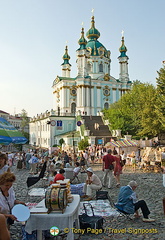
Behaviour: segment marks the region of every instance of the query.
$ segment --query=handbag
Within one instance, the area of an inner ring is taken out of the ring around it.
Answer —
[[[14,224],[14,220],[9,217],[7,219],[7,224],[10,225]]]
[[[114,169],[114,165],[112,164],[109,165],[109,170],[113,170]]]
[[[85,203],[83,204],[85,212],[85,213],[81,215],[79,215],[80,229],[83,229],[87,230],[87,228],[94,229],[103,229],[104,218],[100,216],[95,216],[94,213],[92,205],[89,203]],[[88,216],[87,211],[85,204],[88,204],[92,211],[93,216]]]
[[[109,199],[108,192],[109,191],[96,191],[96,200],[104,200]]]

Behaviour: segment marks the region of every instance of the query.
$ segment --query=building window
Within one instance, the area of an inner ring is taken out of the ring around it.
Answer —
[[[106,109],[109,109],[109,103],[106,102],[104,105],[105,110]]]
[[[99,65],[99,72],[103,72],[103,64],[101,62]]]
[[[58,107],[58,116],[60,116],[60,107]]]
[[[91,63],[88,63],[87,66],[88,72],[91,73],[92,72],[92,68]]]
[[[76,103],[73,102],[71,105],[71,113],[75,113],[76,111]]]

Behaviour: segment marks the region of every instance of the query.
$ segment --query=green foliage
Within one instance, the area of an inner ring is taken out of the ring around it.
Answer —
[[[156,78],[157,84],[157,102],[156,109],[158,117],[158,121],[161,123],[162,127],[162,131],[165,131],[165,65],[164,67],[160,69],[157,73],[158,73],[158,78]]]
[[[160,122],[157,117],[157,106],[156,108],[157,100],[157,92],[155,87],[151,84],[146,83],[142,83],[138,81],[135,81],[132,86],[132,90],[122,96],[120,100],[110,106],[110,109],[104,111],[105,119],[108,119],[110,123],[110,130],[117,129],[121,129],[123,134],[127,133],[132,135],[141,137],[144,136],[151,137],[157,135],[161,130],[161,126]]]
[[[55,144],[51,147],[57,147],[59,145]]]
[[[78,144],[79,151],[80,150],[84,150],[89,146],[88,139],[82,139]]]
[[[61,145],[65,142],[63,138],[62,137],[59,141],[60,146],[63,146]]]
[[[30,135],[28,132],[24,132],[22,131],[23,136],[28,139],[28,142],[25,144],[28,144],[29,143]]]
[[[27,115],[27,113],[25,109],[22,109],[21,114],[22,121],[21,124],[22,131],[23,133],[25,128],[29,123],[29,119]]]

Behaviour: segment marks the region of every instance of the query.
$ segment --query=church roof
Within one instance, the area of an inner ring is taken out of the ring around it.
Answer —
[[[66,45],[65,52],[65,54],[63,56],[64,63],[63,61],[62,65],[69,64],[71,67],[71,64],[69,63],[70,57],[68,53],[68,49]]]
[[[78,42],[80,46],[81,47],[77,50],[81,50],[86,48],[87,41],[84,36],[84,28],[82,28],[81,35],[81,36]]]
[[[70,81],[70,80],[73,81],[77,78],[62,77],[58,76],[57,76],[55,80],[53,82],[53,86],[59,82],[63,80]]]
[[[121,53],[119,57],[127,57],[126,53],[127,51],[127,49],[124,43],[124,35],[122,38],[122,42],[121,40],[122,43],[119,49],[120,53]]]
[[[91,39],[91,40],[88,41],[86,45],[86,49],[91,52],[92,57],[93,56],[97,56],[101,54],[99,54],[99,50],[101,50],[101,48],[104,52],[103,56],[104,54],[107,58],[108,54],[107,56],[107,51],[103,44],[96,40]]]
[[[91,28],[87,31],[86,35],[88,39],[93,39],[97,40],[100,36],[100,32],[95,28],[95,25],[94,16],[92,16],[91,24]]]

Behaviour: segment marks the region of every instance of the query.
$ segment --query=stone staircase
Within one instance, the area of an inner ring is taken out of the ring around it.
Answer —
[[[98,139],[99,138],[104,138],[104,140],[105,142],[110,141],[111,133],[107,125],[104,125],[104,123],[101,116],[81,116],[84,121],[85,128],[86,130],[90,130],[90,134],[88,135],[93,136],[94,136]]]

